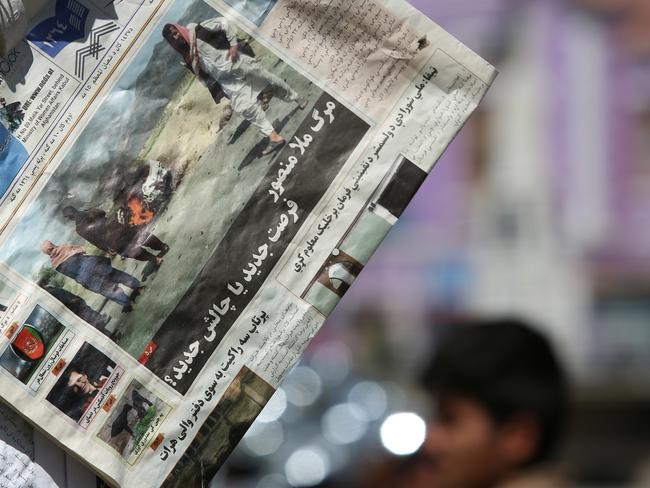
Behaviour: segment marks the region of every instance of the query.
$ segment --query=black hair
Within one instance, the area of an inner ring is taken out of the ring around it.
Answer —
[[[68,384],[71,373],[74,372],[87,375],[89,381],[95,385],[101,376],[107,373],[109,368],[115,367],[116,363],[88,343],[84,343],[75,356],[63,372],[55,384],[51,391],[47,394],[46,399],[75,421],[78,421],[83,413],[83,407],[85,399],[90,395],[79,392],[75,392]]]
[[[179,44],[173,37],[173,30],[177,30],[176,26],[168,22],[163,28],[162,33],[163,38],[170,44],[174,46]],[[187,41],[183,40],[183,46],[189,50],[189,46],[187,45]]]
[[[83,408],[84,401],[87,395],[79,392],[75,392],[68,384],[70,374],[74,371],[82,373],[75,368],[67,367],[61,376],[47,396],[48,401],[54,404],[63,412],[73,420],[78,421],[83,413]]]
[[[70,388],[68,385],[68,383],[72,374],[73,373],[82,374],[80,375],[87,374],[82,368],[72,367],[67,367],[61,376],[60,380],[59,380],[66,388]]]
[[[173,38],[173,33],[172,31],[178,29],[175,25],[168,23],[163,27],[162,34],[163,37],[168,43],[171,46],[180,54],[181,54],[188,69],[192,70],[191,66],[190,51],[190,46],[185,39],[179,40]]]
[[[172,33],[172,28],[175,27],[171,24],[169,23],[164,25],[162,32],[163,37],[168,41],[172,40],[171,39]]]
[[[500,424],[512,419],[519,414],[532,414],[539,423],[540,439],[536,451],[528,464],[534,464],[545,461],[551,457],[564,428],[568,402],[568,389],[565,374],[548,341],[544,336],[522,321],[511,318],[466,322],[450,326],[438,346],[435,356],[423,375],[423,385],[436,395],[459,395],[475,401],[486,410],[493,422]]]

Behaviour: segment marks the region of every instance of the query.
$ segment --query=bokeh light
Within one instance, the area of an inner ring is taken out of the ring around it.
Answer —
[[[380,435],[382,444],[387,450],[396,455],[408,455],[417,451],[424,442],[426,434],[426,425],[423,419],[415,413],[405,412],[390,415],[382,424],[380,430]]]
[[[278,421],[273,422],[261,423],[254,423],[245,436],[243,440],[244,446],[252,453],[257,456],[266,456],[272,454],[278,450],[284,441],[284,430],[282,426]]]
[[[349,444],[360,440],[367,431],[368,425],[368,418],[365,412],[355,404],[349,403],[332,406],[325,414],[322,421],[323,433],[326,439],[335,444]]]
[[[259,480],[255,488],[288,488],[289,485],[284,475],[275,473],[265,476]]]
[[[285,465],[285,472],[287,480],[292,487],[307,487],[314,486],[322,482],[326,478],[330,471],[330,464],[329,455],[322,449],[316,446],[309,446],[297,450],[289,457]]]
[[[279,388],[274,394],[271,399],[266,405],[260,414],[257,418],[257,421],[264,423],[276,421],[283,415],[287,407],[287,399],[286,394],[283,388]]]
[[[314,403],[321,393],[322,389],[322,383],[320,377],[312,368],[305,366],[298,366],[291,371],[284,382],[283,387],[288,401],[292,404],[299,407],[305,407]]]
[[[364,381],[356,384],[350,391],[348,397],[349,402],[359,406],[365,413],[369,420],[376,420],[382,417],[386,411],[387,407],[387,398],[385,390],[377,383],[369,381]]]

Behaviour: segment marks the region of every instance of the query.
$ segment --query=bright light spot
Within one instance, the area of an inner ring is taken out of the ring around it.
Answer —
[[[387,450],[396,455],[406,455],[411,454],[417,451],[425,440],[426,432],[426,425],[423,419],[414,413],[404,413],[391,414],[383,423],[380,430],[380,435],[382,444]]]
[[[256,422],[266,423],[275,421],[279,419],[285,411],[287,407],[287,399],[284,390],[281,388],[275,392],[258,417],[257,416]]]
[[[283,387],[288,401],[293,404],[299,407],[305,407],[313,404],[320,395],[322,386],[321,380],[317,373],[311,368],[305,366],[301,366],[294,369],[288,376],[284,383]]]
[[[360,440],[366,432],[368,420],[366,415],[363,410],[354,404],[347,403],[331,407],[325,414],[322,421],[323,431],[324,436],[331,442],[335,444],[349,444]]]
[[[367,381],[356,384],[350,391],[348,398],[349,402],[359,406],[366,414],[369,420],[377,420],[385,413],[387,406],[387,396],[383,388],[377,383]]]
[[[260,423],[255,422],[243,438],[243,443],[245,447],[256,456],[266,456],[274,453],[280,448],[284,440],[284,430],[280,422]]]
[[[312,446],[299,449],[290,456],[285,465],[285,472],[288,482],[295,487],[307,487],[314,486],[322,482],[328,476],[330,469],[330,462],[328,454],[319,447]]]

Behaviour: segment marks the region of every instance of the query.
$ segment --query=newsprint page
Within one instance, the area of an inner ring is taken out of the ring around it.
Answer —
[[[476,107],[497,75],[495,69],[402,0],[51,0],[30,25],[28,36],[0,62],[0,386],[3,401],[88,465],[111,485],[142,488],[200,486],[200,481],[216,472],[390,230],[449,143]]]

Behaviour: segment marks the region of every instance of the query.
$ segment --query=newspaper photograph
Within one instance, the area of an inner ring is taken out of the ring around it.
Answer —
[[[215,474],[408,205],[440,156],[482,99],[496,75],[496,70],[402,0],[341,2],[276,0],[156,0],[106,3],[93,0],[58,0],[47,3],[30,22],[26,36],[2,58],[0,78],[0,333],[0,384],[4,401],[33,423],[48,418],[47,434],[115,486],[190,486]]]

